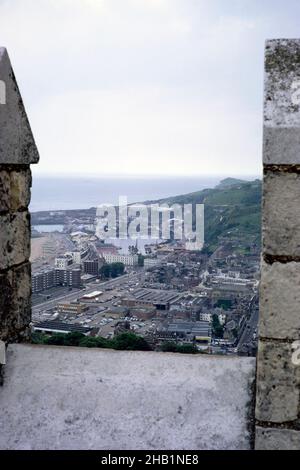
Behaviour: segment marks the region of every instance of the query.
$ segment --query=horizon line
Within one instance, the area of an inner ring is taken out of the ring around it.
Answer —
[[[199,178],[257,178],[262,178],[262,173],[220,173],[186,174],[177,174],[151,173],[129,174],[104,173],[100,174],[82,173],[67,173],[39,172],[33,171],[35,174],[34,179],[43,178],[47,177],[48,178],[89,178],[93,179],[102,178],[135,179],[142,178],[148,179],[157,178],[174,178],[172,179],[181,178],[190,178],[194,179]]]

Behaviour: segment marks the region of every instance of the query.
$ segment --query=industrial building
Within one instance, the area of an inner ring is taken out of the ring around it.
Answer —
[[[206,350],[210,347],[211,341],[211,328],[209,322],[201,321],[197,321],[195,322],[178,322],[170,323],[166,328],[162,328],[160,333],[165,333],[166,337],[179,339],[184,341],[195,342],[197,345],[198,349]]]
[[[56,280],[57,284],[56,285],[68,286],[69,287],[80,288],[81,284],[81,266],[77,266],[73,265],[75,266],[70,267],[67,269],[57,269],[55,270],[56,274]]]
[[[198,321],[194,322],[178,322],[170,323],[167,328],[167,331],[176,333],[177,335],[190,336],[211,336],[211,330],[210,323],[205,321]]]
[[[34,331],[36,331],[48,334],[59,333],[63,333],[65,334],[73,332],[79,332],[85,334],[83,335],[88,335],[92,330],[92,328],[82,326],[78,324],[72,324],[54,320],[55,321],[49,320],[51,321],[43,321],[33,325]]]
[[[36,293],[53,287],[56,285],[55,280],[55,269],[51,268],[50,268],[41,272],[37,272],[32,275],[32,293]]]
[[[178,301],[182,295],[175,291],[170,290],[148,289],[141,288],[136,291],[129,297],[123,300],[123,304],[130,306],[153,306],[159,310],[170,310],[170,305]]]
[[[98,276],[99,274],[99,261],[98,259],[94,259],[92,260],[87,260],[83,261],[83,270],[85,274],[89,274],[93,276]]]
[[[110,264],[111,263],[119,262],[122,263],[127,266],[134,266],[138,265],[138,255],[128,255],[105,253],[103,253],[103,256],[106,262]]]
[[[90,308],[86,305],[78,302],[71,302],[69,303],[59,303],[57,306],[58,312],[61,313],[67,313],[80,314],[88,310]]]

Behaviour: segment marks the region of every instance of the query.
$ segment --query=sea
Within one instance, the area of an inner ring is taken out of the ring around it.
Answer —
[[[195,177],[186,176],[174,177],[149,177],[145,176],[137,177],[54,177],[34,175],[30,208],[31,212],[77,209],[85,209],[105,203],[112,204],[118,204],[119,196],[126,196],[129,203],[153,200],[199,191],[203,189],[215,187],[224,177],[223,176],[203,177],[199,176]]]

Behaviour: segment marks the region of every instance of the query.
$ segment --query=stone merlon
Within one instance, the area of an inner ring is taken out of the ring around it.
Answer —
[[[265,66],[264,132],[264,164],[300,164],[300,66],[300,39],[276,39],[266,41]]]
[[[31,272],[29,259],[30,255],[30,215],[28,209],[30,199],[31,177],[30,164],[38,162],[39,156],[20,94],[6,49],[0,47],[0,339],[6,343],[27,340],[30,336],[31,306]]]
[[[28,164],[37,163],[39,159],[39,155],[32,133],[31,129],[24,107],[8,54],[5,48],[0,48],[0,164]]]
[[[299,426],[300,394],[300,368],[293,358],[295,347],[294,341],[300,338],[299,306],[300,246],[299,202],[300,196],[300,39],[280,39],[267,41],[265,59],[264,141],[264,159],[262,235],[263,242],[262,255],[260,293],[260,311],[259,340],[257,364],[256,427],[255,449],[292,449],[299,448],[300,436]]]

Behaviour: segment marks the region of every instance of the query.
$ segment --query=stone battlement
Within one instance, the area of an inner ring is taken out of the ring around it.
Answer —
[[[30,164],[38,162],[38,153],[6,50],[0,48],[0,360],[4,364],[4,346],[8,345],[3,385],[0,389],[0,425],[3,432],[0,436],[0,449],[246,449],[254,447],[254,428],[256,423],[255,445],[256,449],[300,449],[300,367],[292,362],[293,342],[300,339],[299,295],[300,263],[300,40],[273,40],[266,43],[264,126],[263,242],[261,271],[259,349],[257,360],[256,395],[256,409],[254,414],[255,388],[255,359],[236,357],[185,356],[171,353],[123,352],[110,350],[35,346],[23,343],[29,339],[31,315],[30,233],[30,216],[28,210],[31,182]]]

